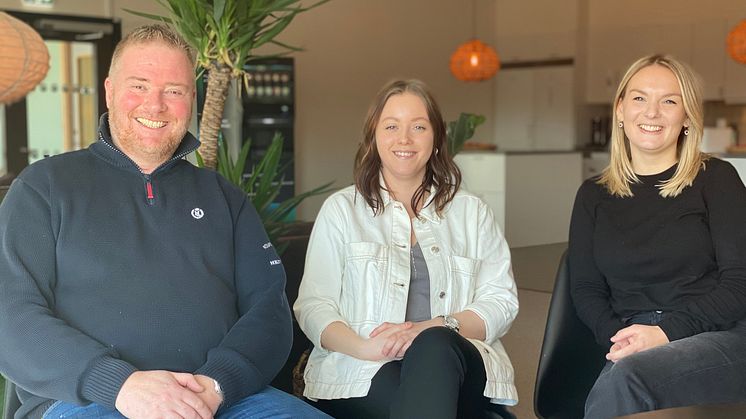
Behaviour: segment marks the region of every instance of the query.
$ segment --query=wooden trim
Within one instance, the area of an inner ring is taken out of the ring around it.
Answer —
[[[519,61],[507,62],[501,63],[501,69],[507,70],[508,69],[528,68],[539,67],[562,66],[570,66],[574,65],[574,58],[558,58],[556,59],[537,60],[525,61]]]
[[[72,48],[70,42],[64,42],[60,43],[60,55],[61,95],[62,107],[61,111],[62,115],[63,137],[62,148],[63,152],[72,151],[74,146],[73,141],[73,130],[74,126],[73,119],[73,104],[72,89],[73,87],[71,55]]]

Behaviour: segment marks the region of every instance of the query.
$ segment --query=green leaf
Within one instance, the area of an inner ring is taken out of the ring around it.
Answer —
[[[286,49],[290,50],[294,52],[302,52],[304,49],[300,47],[297,47],[286,44],[276,40],[273,40],[269,42],[273,44],[274,44]]]
[[[458,120],[448,122],[447,127],[447,139],[449,154],[453,156],[460,152],[467,140],[473,137],[476,127],[485,122],[486,118],[481,115],[466,113],[460,113]]]
[[[213,14],[214,18],[216,21],[220,21],[222,18],[224,10],[225,10],[226,2],[225,0],[214,0],[214,10]]]
[[[162,21],[166,23],[170,24],[173,22],[168,17],[164,16],[140,12],[125,8],[121,9],[133,15],[134,15],[145,18],[158,21]]]
[[[251,139],[248,139],[243,145],[240,152],[236,162],[234,166],[233,174],[233,178],[238,180],[235,183],[239,185],[243,178],[245,166],[252,144]]]

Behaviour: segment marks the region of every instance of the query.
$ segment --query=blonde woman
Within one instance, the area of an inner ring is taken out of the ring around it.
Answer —
[[[699,152],[704,123],[700,82],[687,65],[670,56],[652,55],[637,60],[625,74],[614,99],[610,164],[600,176],[586,180],[578,192],[571,221],[569,251],[572,295],[578,315],[593,332],[599,344],[608,348],[607,363],[586,400],[586,418],[604,418],[657,409],[696,404],[746,401],[746,238],[746,189],[731,164]]]
[[[318,216],[310,239],[304,275],[294,309],[300,326],[315,345],[305,370],[305,396],[317,402],[315,406],[337,418],[480,418],[489,410],[511,417],[504,407],[489,402],[511,405],[517,402],[512,366],[499,339],[507,332],[519,308],[511,270],[509,250],[489,208],[478,198],[460,189],[460,173],[448,152],[444,123],[438,106],[424,84],[413,79],[392,82],[380,91],[368,113],[354,171],[355,184],[328,197]]]

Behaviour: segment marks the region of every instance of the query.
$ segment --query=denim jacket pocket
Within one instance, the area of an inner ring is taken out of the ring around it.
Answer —
[[[473,301],[477,278],[481,264],[481,260],[461,256],[451,255],[449,258],[449,267],[451,279],[449,286],[451,289],[452,305],[455,305],[454,309],[460,309],[467,305]]]
[[[379,312],[382,306],[383,291],[388,263],[388,247],[378,243],[368,242],[357,242],[346,244],[345,266],[343,275],[340,305],[341,313],[351,325],[362,323],[380,318]]]

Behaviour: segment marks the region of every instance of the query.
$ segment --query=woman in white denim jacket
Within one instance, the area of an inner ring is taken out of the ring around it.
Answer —
[[[355,184],[328,197],[317,218],[309,243],[304,275],[294,309],[301,328],[315,345],[305,370],[305,396],[317,402],[317,407],[336,417],[405,418],[479,418],[488,410],[512,417],[502,405],[517,404],[513,367],[499,339],[507,332],[518,311],[516,287],[512,276],[509,250],[490,209],[478,198],[460,189],[461,174],[448,152],[444,122],[437,105],[422,81],[394,81],[380,91],[367,116],[363,139],[355,162]]]

